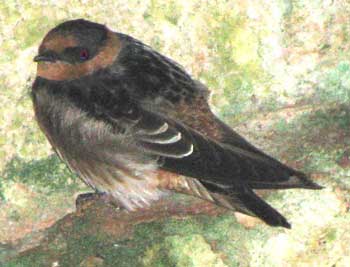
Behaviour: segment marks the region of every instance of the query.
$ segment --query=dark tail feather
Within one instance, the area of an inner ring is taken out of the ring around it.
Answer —
[[[211,192],[211,197],[215,200],[216,204],[231,209],[241,212],[248,215],[258,217],[262,220],[269,225],[274,226],[279,226],[284,227],[289,229],[292,227],[288,222],[285,217],[263,200],[254,193],[252,189],[251,189],[246,186],[242,186],[234,191],[230,188],[223,188],[216,185],[210,183],[206,183],[202,181],[201,183]]]
[[[234,194],[234,197],[232,197],[233,205],[240,211],[249,215],[254,215],[262,220],[269,225],[274,226],[279,226],[284,227],[290,229],[291,226],[283,215],[282,215],[263,200],[256,195],[253,191],[246,188],[244,192],[239,192]]]

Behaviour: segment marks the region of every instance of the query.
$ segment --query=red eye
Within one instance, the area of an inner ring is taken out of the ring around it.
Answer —
[[[80,59],[83,60],[87,60],[89,58],[89,54],[87,50],[88,49],[82,49],[80,52]]]

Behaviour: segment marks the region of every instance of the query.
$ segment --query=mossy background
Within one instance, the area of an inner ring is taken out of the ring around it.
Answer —
[[[350,145],[350,1],[311,0],[233,1],[162,0],[140,1],[77,0],[67,1],[10,0],[0,2],[0,223],[0,265],[9,266],[47,266],[85,266],[84,258],[98,250],[105,258],[101,266],[168,266],[187,267],[216,266],[350,266],[350,260]],[[9,261],[8,257],[15,254],[18,244],[31,243],[40,231],[74,209],[74,199],[79,192],[88,190],[56,157],[34,121],[29,91],[35,75],[35,65],[32,61],[41,40],[48,30],[62,21],[74,18],[84,18],[106,24],[112,29],[132,35],[179,62],[195,77],[199,79],[213,91],[212,106],[218,115],[259,147],[292,166],[308,172],[327,189],[317,192],[301,190],[280,191],[269,195],[268,201],[288,217],[293,225],[293,230],[275,229],[259,224],[247,230],[231,215],[215,217],[201,216],[179,221],[174,219],[137,226],[131,245],[101,246],[105,241],[90,236],[85,243],[81,240],[74,245],[83,252],[72,261],[69,255],[63,253],[62,262],[42,264],[45,254]]]

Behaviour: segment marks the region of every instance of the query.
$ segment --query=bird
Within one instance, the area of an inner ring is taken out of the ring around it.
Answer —
[[[49,31],[42,40],[34,60],[37,64],[37,74],[32,86],[31,94],[36,121],[54,150],[64,163],[97,193],[107,194],[123,208],[131,212],[144,209],[173,192],[191,195],[232,211],[237,211],[260,219],[270,226],[290,228],[292,226],[283,215],[256,194],[260,189],[290,189],[294,188],[315,189],[323,188],[305,174],[278,161],[250,143],[217,117],[212,111],[209,104],[210,90],[200,81],[192,77],[181,65],[142,42],[126,34],[113,31],[105,25],[83,19],[75,19],[61,23]]]

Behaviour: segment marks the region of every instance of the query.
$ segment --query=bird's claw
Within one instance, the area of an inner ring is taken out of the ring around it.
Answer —
[[[104,202],[106,204],[113,206],[113,208],[120,209],[120,205],[110,196],[107,193],[103,192],[88,192],[90,193],[86,193],[80,194],[78,195],[75,202],[76,208],[78,210],[80,210],[89,205],[95,202],[100,201]]]

